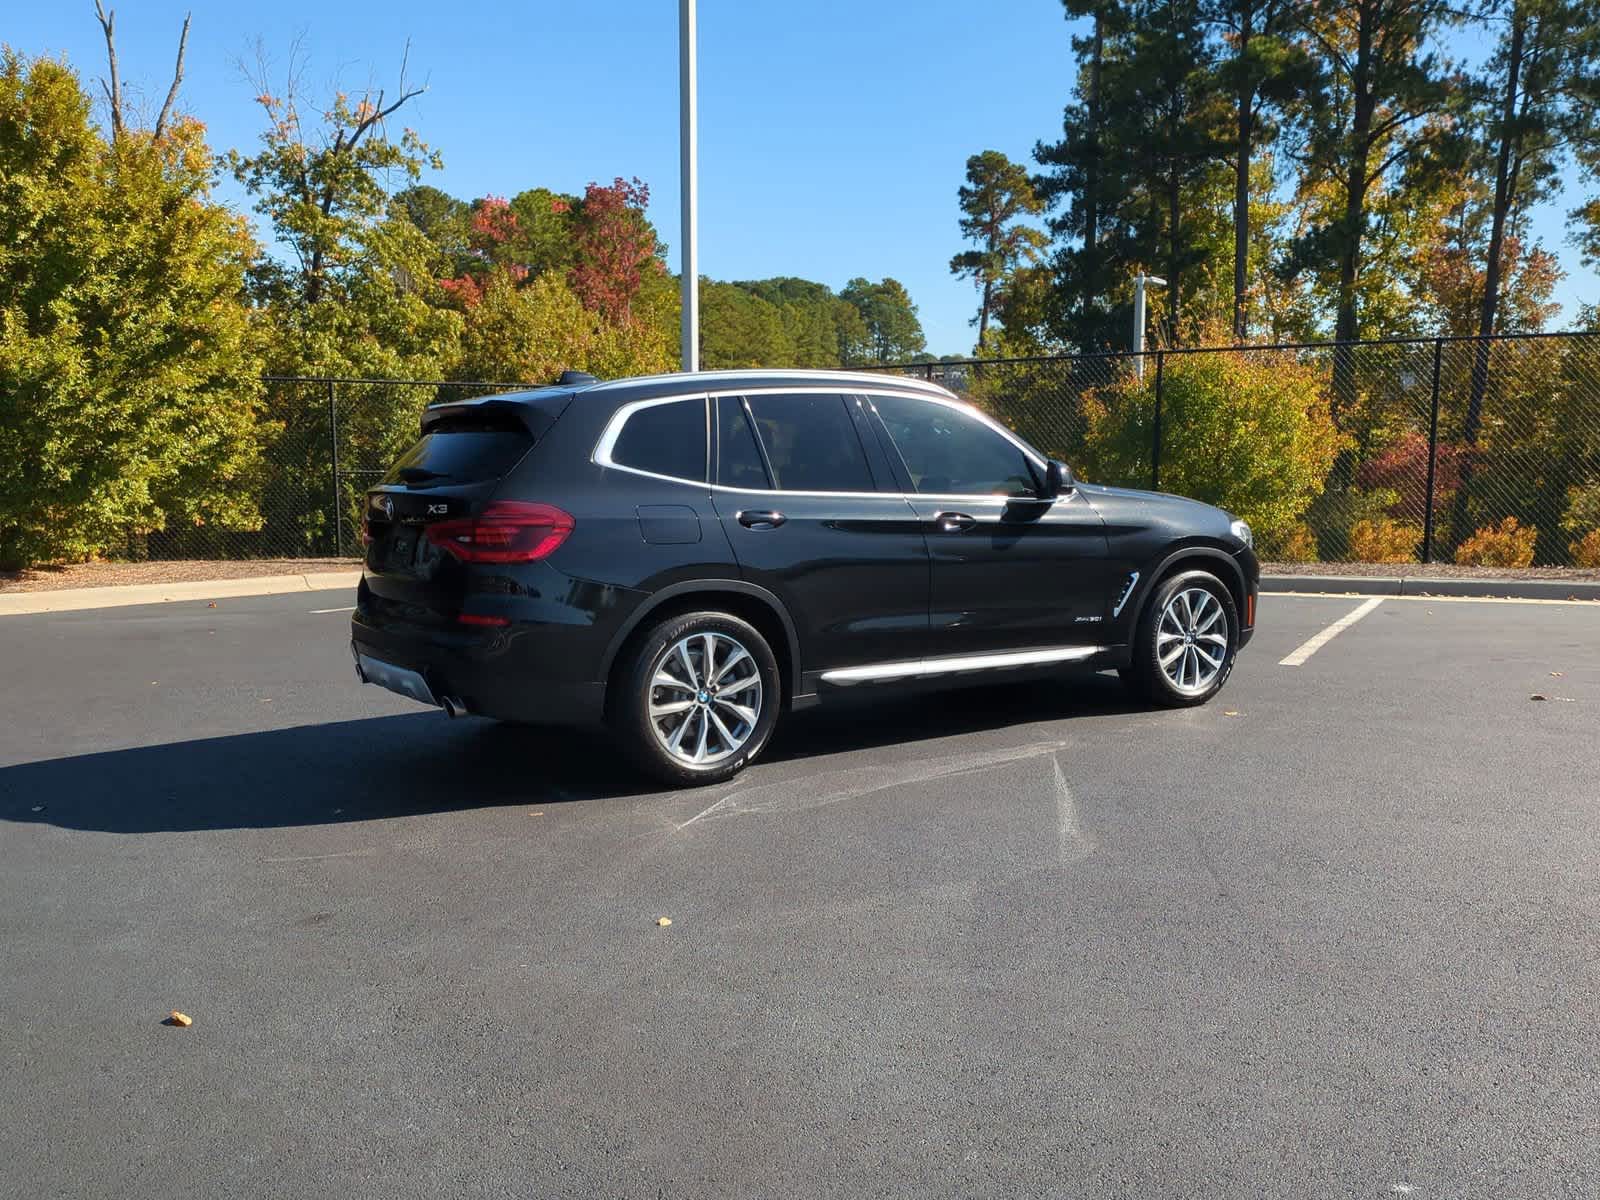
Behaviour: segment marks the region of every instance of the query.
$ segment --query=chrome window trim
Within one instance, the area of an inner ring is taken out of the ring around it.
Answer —
[[[852,499],[888,499],[903,501],[907,498],[906,494],[897,490],[866,492],[853,492],[831,491],[827,492],[774,489],[758,489],[742,488],[731,485],[711,484],[712,491],[751,496],[791,496],[807,498],[825,498],[834,497]]]
[[[929,657],[826,670],[821,674],[821,681],[839,686],[976,671],[1081,661],[1103,651],[1105,647],[1094,645],[1045,647],[1021,651],[992,652],[944,657]]]
[[[646,399],[628,403],[618,408],[609,419],[591,455],[591,461],[602,467],[653,479],[702,487],[707,486],[710,469],[709,438],[709,425],[707,434],[708,438],[706,476],[699,479],[665,475],[614,462],[613,455],[616,443],[627,422],[635,413],[649,408],[698,400],[702,403],[704,417],[709,423],[708,398],[704,392],[692,392]]]
[[[655,406],[699,399],[712,402],[721,397],[749,398],[754,396],[804,394],[866,397],[870,404],[874,397],[911,398],[940,405],[971,416],[1007,440],[1037,466],[1046,467],[1048,462],[1010,431],[970,403],[939,394],[916,395],[884,389],[808,385],[791,387],[729,388],[712,391],[697,391],[630,402],[618,408],[607,422],[590,460],[603,467],[657,480],[708,487],[713,491],[770,496],[784,495],[811,498],[839,497],[852,499],[885,498],[993,502],[1005,504],[1017,501],[1028,502],[1031,497],[1012,497],[997,493],[922,493],[895,489],[868,492],[738,488],[709,481],[710,465],[708,460],[707,479],[696,479],[658,474],[615,462],[611,455],[625,423],[635,412]]]

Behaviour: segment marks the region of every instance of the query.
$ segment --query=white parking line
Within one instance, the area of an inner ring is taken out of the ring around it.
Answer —
[[[354,611],[356,606],[351,606],[315,610],[309,610],[311,615],[321,615],[325,614],[349,612]]]
[[[1308,640],[1281,661],[1278,665],[1296,667],[1302,665],[1323,646],[1344,630],[1363,618],[1383,603],[1384,597],[1374,597],[1367,600],[1349,613],[1334,622]]]

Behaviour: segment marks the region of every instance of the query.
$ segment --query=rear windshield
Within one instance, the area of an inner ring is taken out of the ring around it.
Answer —
[[[526,428],[512,421],[463,418],[438,422],[396,462],[382,481],[384,485],[403,484],[413,488],[491,481],[503,477],[535,443]]]

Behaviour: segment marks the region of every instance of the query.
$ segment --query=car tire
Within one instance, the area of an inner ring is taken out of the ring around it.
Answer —
[[[1221,580],[1205,570],[1188,570],[1161,582],[1140,615],[1132,648],[1132,663],[1118,673],[1131,690],[1142,699],[1166,707],[1186,707],[1204,704],[1222,688],[1231,674],[1239,644],[1240,623],[1233,596]],[[1213,663],[1210,656],[1220,650],[1220,661]]]
[[[763,750],[775,727],[782,704],[781,679],[774,653],[761,633],[749,623],[726,612],[700,611],[665,618],[639,637],[615,680],[618,690],[611,700],[611,722],[617,737],[637,765],[652,777],[674,786],[701,786],[721,782],[737,774]],[[704,663],[710,646],[715,676],[707,680]]]

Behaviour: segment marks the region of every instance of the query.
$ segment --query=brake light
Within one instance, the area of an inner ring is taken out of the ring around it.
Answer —
[[[492,627],[501,627],[510,625],[510,621],[508,617],[463,612],[458,615],[457,619],[458,623],[471,626]]]
[[[509,563],[538,561],[549,556],[566,540],[574,527],[574,518],[566,512],[551,505],[516,501],[497,501],[490,504],[476,517],[438,522],[425,527],[425,535],[430,542],[463,562],[482,563]]]

